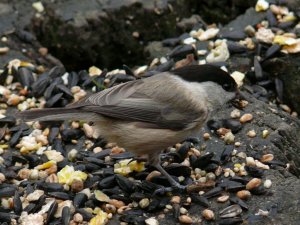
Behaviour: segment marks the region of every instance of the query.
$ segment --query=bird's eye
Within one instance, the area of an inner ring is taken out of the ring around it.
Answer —
[[[222,86],[224,90],[229,91],[231,90],[231,85],[229,84],[223,84]]]

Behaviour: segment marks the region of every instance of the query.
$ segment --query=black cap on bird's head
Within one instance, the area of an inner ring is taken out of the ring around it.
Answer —
[[[177,75],[183,79],[190,82],[204,82],[211,81],[216,83],[223,87],[223,89],[229,92],[236,92],[237,90],[237,85],[235,81],[230,75],[230,74],[226,72],[218,67],[212,65],[206,64],[202,65],[193,65],[181,67],[177,69],[175,69],[171,71],[172,73]]]

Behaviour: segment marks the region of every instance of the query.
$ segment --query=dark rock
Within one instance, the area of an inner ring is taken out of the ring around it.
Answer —
[[[240,16],[239,16],[228,24],[223,28],[221,30],[219,34],[220,37],[229,37],[230,39],[237,40],[241,39],[247,35],[244,32],[245,27],[249,25],[255,26],[253,25],[255,25],[265,18],[266,15],[265,12],[256,12],[254,8],[249,8],[246,12],[246,13]]]
[[[264,62],[263,65],[264,70],[270,73],[274,78],[278,77],[283,83],[283,98],[284,102],[289,103],[300,114],[300,95],[299,91],[300,81],[300,55],[287,55],[279,58],[274,58]]]
[[[76,68],[76,62],[81,61],[81,65],[101,64],[104,67],[120,66],[123,64],[132,65],[136,65],[140,63],[144,63],[144,44],[150,41],[159,40],[163,37],[167,37],[174,36],[175,32],[176,18],[188,15],[189,9],[189,4],[185,1],[178,1],[164,0],[156,1],[152,0],[148,1],[103,1],[91,0],[88,5],[84,0],[78,1],[62,1],[45,5],[46,9],[45,15],[40,18],[35,18],[35,25],[34,29],[38,38],[46,46],[58,57],[64,60],[64,64],[68,67]],[[119,66],[112,62],[117,62],[121,63]],[[134,32],[138,32],[137,36],[133,35]],[[173,10],[170,10],[169,3]],[[115,54],[117,48],[118,54]]]
[[[177,23],[177,27],[180,28],[181,31],[189,31],[197,24],[202,21],[201,17],[198,15],[192,15],[192,16],[188,18],[184,18],[179,22]]]

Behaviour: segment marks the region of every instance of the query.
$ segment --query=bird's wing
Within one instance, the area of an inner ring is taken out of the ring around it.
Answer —
[[[108,117],[130,121],[134,121],[147,123],[151,127],[164,128],[176,130],[183,129],[200,117],[192,112],[180,107],[176,103],[176,107],[169,103],[162,101],[156,96],[165,95],[164,90],[160,89],[155,90],[156,94],[151,96],[145,89],[145,85],[150,85],[142,80],[137,80],[118,85],[98,93],[93,94],[85,99],[74,104],[69,105],[68,108],[79,108],[82,110],[89,112],[97,113]]]

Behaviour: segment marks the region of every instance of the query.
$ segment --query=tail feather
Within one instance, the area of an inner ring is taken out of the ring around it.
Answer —
[[[81,111],[77,109],[59,108],[48,108],[46,109],[35,109],[31,110],[23,111],[17,114],[16,116],[22,120],[27,121],[49,121],[68,120],[94,120],[92,119],[100,116],[96,114],[91,112],[79,112]]]

